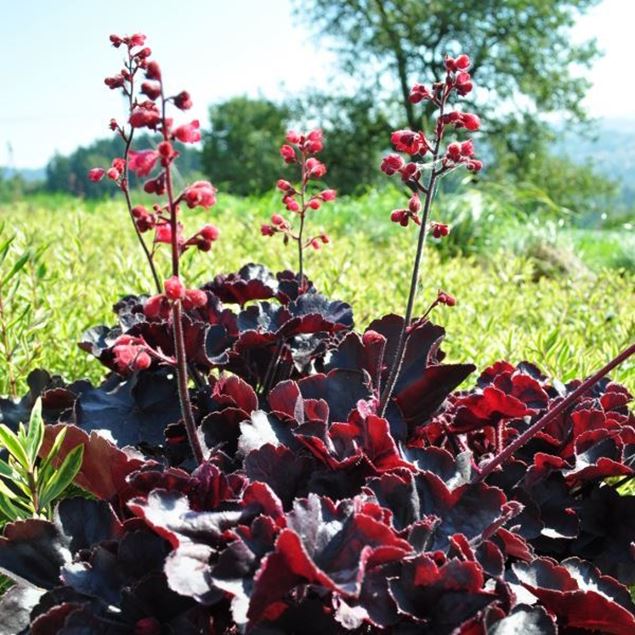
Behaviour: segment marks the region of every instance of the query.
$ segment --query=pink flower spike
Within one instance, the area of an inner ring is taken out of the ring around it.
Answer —
[[[182,125],[176,128],[173,133],[175,138],[183,143],[195,143],[201,140],[200,124],[198,120],[195,120],[190,123]]]
[[[88,171],[88,177],[90,181],[94,182],[98,182],[102,180],[105,174],[105,170],[102,168],[93,168]]]
[[[140,177],[148,176],[152,171],[159,157],[159,153],[154,150],[147,149],[136,152],[134,151],[129,151],[129,155],[128,166],[130,170]]]

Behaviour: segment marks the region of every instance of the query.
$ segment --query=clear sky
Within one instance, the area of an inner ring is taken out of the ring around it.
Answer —
[[[194,101],[193,115],[206,122],[208,104],[238,94],[278,98],[311,85],[327,86],[336,72],[334,58],[309,37],[308,32],[291,17],[290,0],[106,0],[0,0],[0,165],[19,167],[42,167],[55,151],[65,153],[108,133],[107,124],[111,116],[122,116],[122,104],[117,93],[109,92],[102,80],[119,69],[120,54],[108,44],[109,33],[145,32],[172,90],[189,89]],[[632,57],[632,26],[635,22],[635,0],[604,0],[576,27],[575,38],[596,37],[605,55],[589,75],[594,84],[587,103],[593,116],[635,117],[635,107],[628,95],[630,87],[622,88],[619,83],[629,77]]]

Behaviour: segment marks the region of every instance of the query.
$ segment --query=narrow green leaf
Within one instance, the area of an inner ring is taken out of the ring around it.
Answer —
[[[12,480],[15,476],[15,473],[11,466],[1,459],[0,460],[0,476],[4,476]]]
[[[28,428],[28,432],[26,440],[26,449],[29,455],[31,465],[34,465],[43,441],[44,433],[44,424],[42,416],[42,407],[41,400],[39,397],[35,403],[31,412]]]
[[[25,265],[28,261],[30,257],[30,253],[27,251],[19,257],[16,261],[13,266],[0,282],[0,288],[4,287]]]
[[[71,484],[81,467],[82,464],[84,445],[78,445],[68,454],[59,468],[55,472],[47,484],[41,495],[40,506],[47,506],[54,500]]]
[[[0,424],[0,445],[4,446],[18,463],[27,471],[30,469],[30,463],[29,458],[25,449],[20,443],[18,438],[5,424]]]
[[[40,472],[41,476],[49,467],[52,467],[52,462],[56,457],[60,450],[66,435],[66,428],[64,427],[58,433],[48,454],[40,464]]]

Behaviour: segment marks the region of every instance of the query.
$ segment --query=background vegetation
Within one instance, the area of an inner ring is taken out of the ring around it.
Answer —
[[[626,250],[622,236],[608,233],[599,240],[580,231],[557,231],[557,218],[545,223],[526,223],[521,217],[504,219],[505,204],[498,193],[468,187],[461,196],[446,195],[439,203],[439,216],[452,216],[457,224],[452,243],[428,252],[424,268],[421,310],[441,287],[459,298],[457,307],[438,309],[434,317],[448,329],[446,349],[454,361],[475,361],[480,368],[502,357],[514,362],[529,358],[564,381],[590,373],[626,345],[635,336],[635,276],[632,271],[604,268],[617,254],[616,245]],[[95,380],[103,374],[101,365],[72,345],[86,328],[101,323],[112,323],[111,305],[123,294],[144,292],[152,288],[125,211],[117,202],[84,203],[72,197],[48,197],[0,207],[1,241],[14,237],[0,272],[3,280],[23,254],[21,270],[4,289],[4,328],[0,336],[0,393],[11,393],[10,377],[15,377],[15,391],[20,394],[28,370],[41,365],[68,378],[87,377]],[[354,198],[344,198],[320,211],[319,222],[329,229],[334,241],[321,252],[308,254],[308,272],[323,292],[353,303],[357,324],[363,327],[381,311],[403,312],[413,235],[390,222],[387,217],[400,195],[388,190]],[[221,226],[221,238],[210,254],[185,260],[188,278],[201,284],[221,272],[234,270],[247,261],[263,262],[275,270],[295,265],[295,252],[259,235],[259,225],[278,209],[277,196],[243,198],[221,195],[213,212],[192,211],[184,218],[196,228],[205,218]],[[633,363],[623,365],[613,376],[635,390]],[[557,242],[551,252],[541,238],[551,223]],[[565,245],[577,246],[578,256],[565,257]]]

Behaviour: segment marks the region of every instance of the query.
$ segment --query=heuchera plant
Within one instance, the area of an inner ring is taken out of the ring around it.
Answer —
[[[305,233],[307,217],[335,193],[314,186],[326,169],[314,155],[323,147],[321,132],[289,133],[281,155],[300,169],[300,184],[278,183],[287,210],[297,215],[298,227],[276,215],[264,231],[298,243],[299,272],[273,272],[250,262],[236,273],[220,274],[196,289],[181,279],[178,259],[188,247],[208,251],[219,232],[209,224],[187,238],[180,209],[213,206],[216,191],[207,181],[174,191],[171,171],[178,152],[174,143],[199,140],[198,123],[175,124],[166,114],[169,105],[185,111],[191,102],[186,92],[167,98],[161,73],[141,35],[110,40],[126,52],[125,70],[105,82],[129,97],[129,125],[111,124],[125,142],[125,155],[89,174],[94,180],[107,176],[121,189],[157,287],[153,295],[126,295],[114,307],[117,325],[92,328],[80,343],[111,371],[99,387],[84,381],[68,384],[39,370],[30,379],[31,391],[19,402],[0,400],[3,424],[17,430],[40,394],[46,424],[40,456],[46,456],[64,429],[59,461],[80,446],[84,457],[74,483],[93,496],[61,500],[51,521],[33,517],[8,524],[0,541],[0,570],[17,582],[0,600],[0,615],[6,632],[158,635],[162,633],[386,633],[473,634],[601,632],[627,635],[635,631],[635,608],[626,586],[635,584],[635,496],[618,494],[617,488],[635,474],[635,418],[628,408],[630,393],[605,376],[635,351],[632,345],[589,379],[565,384],[546,378],[534,364],[499,361],[483,371],[470,390],[457,390],[476,368],[471,364],[447,363],[441,347],[446,332],[428,319],[437,305],[455,305],[454,297],[441,290],[425,312],[415,315],[416,291],[426,233],[442,238],[449,228],[429,218],[436,181],[459,165],[479,171],[471,140],[441,144],[450,128],[478,129],[477,116],[451,109],[450,99],[470,92],[469,57],[447,58],[445,79],[428,88],[416,84],[411,101],[431,100],[439,112],[432,137],[417,131],[397,131],[391,138],[398,153],[384,158],[382,170],[400,176],[410,191],[408,207],[392,213],[394,222],[419,228],[406,315],[380,316],[361,332],[354,331],[351,306],[321,296],[304,272],[303,252],[317,237]],[[146,178],[143,188],[159,201],[150,210],[133,203],[128,174]],[[134,151],[132,140],[138,126],[158,133],[155,150]],[[154,254],[166,242],[172,266],[163,283]]]

